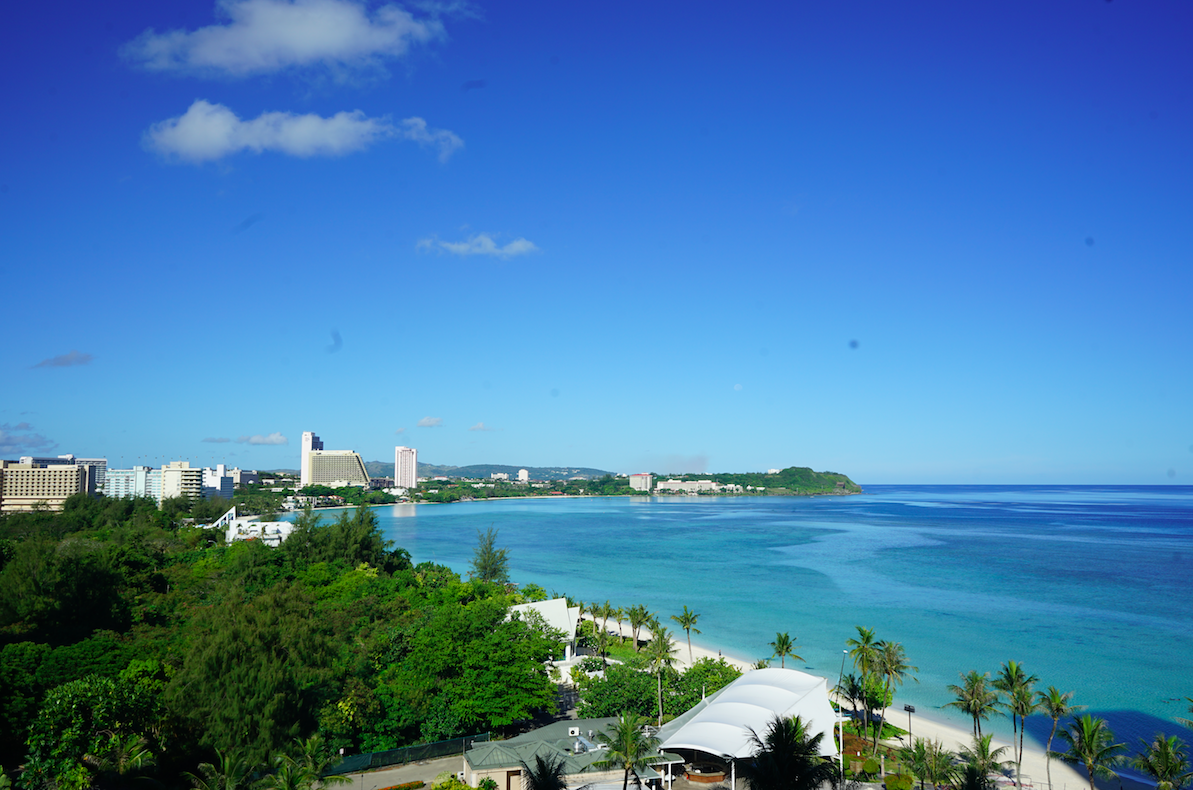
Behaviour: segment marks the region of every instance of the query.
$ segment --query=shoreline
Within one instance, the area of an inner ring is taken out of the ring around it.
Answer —
[[[917,711],[912,717],[910,737],[937,740],[949,751],[956,753],[963,747],[971,747],[973,740],[972,729],[934,717],[931,713],[922,714]],[[672,643],[676,648],[676,669],[685,670],[701,658],[722,659],[745,673],[754,669],[754,662],[724,653],[694,640],[691,644],[691,662],[687,654],[687,639],[681,628],[678,634],[672,634]],[[1048,787],[1048,762],[1044,747],[1025,738],[1024,743],[1022,767],[1023,787],[1044,790]],[[1052,790],[1085,790],[1089,785],[1088,779],[1073,766],[1054,758],[1051,762]],[[992,739],[992,748],[1007,747],[1004,757],[1014,758],[1011,741],[996,735]],[[900,727],[901,704],[897,700],[886,712],[887,720]],[[610,619],[608,628],[632,638],[632,630],[628,624]],[[639,639],[645,642],[654,637],[648,629],[640,628]],[[1006,775],[1015,779],[1015,768],[1013,763]],[[1059,735],[1053,744],[1054,751],[1060,748]],[[828,678],[830,698],[834,698],[831,682]],[[584,619],[597,620],[589,613],[585,613]],[[1122,777],[1123,785],[1130,781],[1127,777]],[[905,740],[901,736],[896,742]]]

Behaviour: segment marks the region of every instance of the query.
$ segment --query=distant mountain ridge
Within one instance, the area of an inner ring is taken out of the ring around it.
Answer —
[[[494,473],[508,473],[511,479],[516,479],[519,469],[527,469],[531,480],[550,481],[564,480],[576,477],[587,479],[597,478],[614,473],[599,469],[583,467],[542,467],[481,464],[462,466],[438,465],[418,462],[418,477],[446,477],[454,479],[465,478],[488,478]],[[372,477],[392,477],[394,472],[394,462],[376,461],[365,462],[366,471]]]

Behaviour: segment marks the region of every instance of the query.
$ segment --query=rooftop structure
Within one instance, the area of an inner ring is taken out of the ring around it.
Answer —
[[[750,729],[761,734],[776,715],[787,718],[799,715],[806,724],[810,735],[823,734],[820,746],[820,755],[836,757],[838,753],[834,736],[837,717],[830,704],[826,679],[794,670],[768,668],[750,671],[702,701],[688,711],[660,728],[658,735],[664,749],[682,754],[703,753],[730,761],[751,758],[755,748],[750,738]]]
[[[597,736],[616,722],[616,717],[559,721],[503,741],[476,744],[466,751],[464,765],[464,783],[476,788],[483,779],[490,778],[497,782],[498,790],[523,790],[522,763],[533,764],[536,756],[563,761],[564,778],[570,788],[601,782],[620,787],[624,773],[618,768],[598,768],[593,765],[608,758],[608,752]],[[661,754],[639,774],[643,781],[662,778],[656,768],[662,769],[669,763],[679,763],[683,760],[676,755]]]

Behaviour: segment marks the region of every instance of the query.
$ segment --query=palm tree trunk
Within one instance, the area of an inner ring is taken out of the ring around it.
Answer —
[[[1046,768],[1049,790],[1052,790],[1052,786],[1050,774],[1051,750],[1051,746],[1058,724],[1059,719],[1054,719],[1054,723],[1046,747]]]

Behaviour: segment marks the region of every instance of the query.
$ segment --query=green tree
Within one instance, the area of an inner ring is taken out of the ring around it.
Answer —
[[[1176,717],[1177,722],[1188,728],[1193,729],[1193,718]],[[1193,698],[1186,697],[1185,701],[1189,703],[1189,713],[1193,716]]]
[[[865,687],[876,669],[881,648],[881,642],[875,638],[874,630],[860,626],[854,626],[858,634],[857,638],[851,638],[846,641],[850,657],[854,664],[855,668],[860,674],[861,684]],[[872,708],[868,705],[863,709],[863,729],[869,730]]]
[[[562,756],[554,757],[549,755],[545,758],[541,755],[535,755],[533,764],[528,764],[524,761],[521,762],[523,777],[523,787],[527,790],[567,790],[567,784],[564,777],[565,771],[565,760]]]
[[[921,738],[914,738],[911,745],[903,747],[899,752],[900,759],[907,764],[914,775],[921,780],[921,790],[925,781],[935,786],[946,783],[951,778],[954,761],[954,756],[944,748],[941,741]]]
[[[1142,750],[1131,762],[1131,766],[1155,780],[1158,790],[1180,790],[1193,779],[1189,761],[1185,752],[1185,743],[1175,736],[1168,736],[1158,732],[1150,742],[1140,739]]]
[[[645,720],[633,713],[624,713],[603,732],[597,734],[598,740],[607,746],[607,758],[593,763],[597,768],[618,768],[624,771],[623,790],[627,790],[630,778],[633,774],[635,786],[641,786],[640,772],[645,769],[658,754],[660,742],[656,737],[645,732]]]
[[[490,527],[483,533],[477,531],[478,539],[470,566],[469,577],[477,579],[482,582],[504,584],[509,581],[508,566],[508,549],[496,547],[498,531]]]
[[[963,685],[950,684],[947,689],[955,695],[955,699],[944,706],[958,709],[973,717],[973,734],[976,739],[981,736],[981,722],[997,712],[997,693],[991,689],[988,683],[989,673],[979,673],[975,670],[961,674]]]
[[[662,680],[664,674],[672,669],[675,662],[674,653],[676,649],[670,634],[666,628],[656,627],[652,632],[653,637],[647,648],[647,657],[651,672],[657,676],[658,706],[658,725],[662,725],[663,709]]]
[[[884,679],[883,708],[883,716],[885,720],[885,709],[893,698],[892,684],[902,685],[908,674],[913,671],[918,671],[918,668],[909,664],[902,644],[898,642],[883,641],[877,659],[876,673]],[[875,733],[874,754],[876,754],[879,732]]]
[[[671,619],[677,623],[686,633],[689,649],[689,664],[694,664],[690,635],[693,630],[698,634],[702,633],[696,626],[699,616],[697,613],[690,611],[685,604],[682,613],[678,615],[672,615]]]
[[[1034,686],[1038,679],[1036,675],[1028,675],[1019,662],[1011,660],[1004,663],[998,676],[994,678],[992,685],[1003,695],[1001,706],[1011,715],[1013,727],[1013,741],[1016,766],[1016,780],[1020,780],[1022,757],[1022,738],[1020,734],[1021,724],[1036,710],[1036,701],[1034,693]]]
[[[979,770],[984,777],[994,773],[1001,773],[1011,765],[1011,761],[1001,759],[1008,747],[992,748],[992,735],[987,734],[975,738],[971,746],[961,748],[958,756],[963,763]]]
[[[814,790],[834,780],[837,772],[833,763],[819,754],[823,733],[811,734],[801,717],[787,718],[775,715],[761,736],[751,729],[750,740],[753,746],[753,761],[741,765],[741,772],[750,790]]]
[[[805,660],[794,652],[795,648],[794,644],[796,640],[791,638],[787,632],[776,633],[776,639],[768,644],[773,648],[772,657],[779,657],[781,661],[781,668],[785,668],[785,657],[791,657],[795,660],[801,661]]]
[[[633,644],[636,652],[639,648],[639,630],[649,621],[651,614],[643,604],[635,604],[628,609],[626,613],[631,626],[633,637]]]
[[[1114,738],[1104,719],[1093,717],[1087,714],[1072,721],[1068,727],[1061,730],[1060,735],[1069,747],[1066,751],[1053,755],[1067,762],[1083,765],[1086,770],[1090,785],[1090,790],[1095,790],[1094,777],[1111,778],[1117,775],[1112,768],[1119,763],[1124,744],[1114,742]]]
[[[202,743],[219,750],[242,749],[245,759],[254,764],[263,763],[300,733],[313,730],[319,702],[318,691],[327,680],[334,655],[325,620],[310,617],[313,601],[296,586],[281,582],[251,601],[224,600],[221,604],[202,608],[191,621],[189,642],[182,669],[174,676],[166,695],[174,709],[185,712],[202,736]]]
[[[249,790],[255,783],[253,776],[256,765],[245,759],[240,753],[217,750],[217,763],[202,762],[198,765],[199,774],[184,773],[196,790]]]
[[[1071,716],[1086,706],[1070,704],[1074,692],[1060,692],[1055,686],[1050,686],[1046,691],[1038,692],[1038,702],[1037,709],[1045,712],[1053,720],[1045,751],[1047,779],[1050,790],[1052,786],[1050,774],[1050,765],[1053,754],[1052,749],[1052,744],[1059,725],[1060,719]]]

